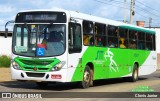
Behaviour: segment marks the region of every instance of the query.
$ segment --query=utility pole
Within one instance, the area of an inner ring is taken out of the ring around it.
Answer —
[[[124,23],[126,23],[126,0],[124,0]]]
[[[134,10],[135,0],[131,0],[130,13],[130,24],[134,23],[133,22],[133,18],[135,14]]]
[[[150,16],[149,21],[149,28],[151,28],[152,18]]]

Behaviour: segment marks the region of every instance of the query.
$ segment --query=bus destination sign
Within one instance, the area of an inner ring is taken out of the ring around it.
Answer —
[[[57,19],[57,15],[53,14],[41,14],[33,15],[29,14],[28,16],[28,14],[24,16],[26,21],[30,21],[37,20],[41,21],[44,20],[51,20],[55,21]]]
[[[28,23],[66,23],[67,18],[65,13],[63,12],[20,12],[22,13],[18,13],[16,17],[15,23],[25,23],[23,22]]]

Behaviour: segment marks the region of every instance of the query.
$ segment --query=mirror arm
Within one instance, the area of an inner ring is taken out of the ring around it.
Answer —
[[[7,38],[8,34],[8,28],[6,28],[9,23],[14,23],[16,21],[11,20],[13,21],[8,21],[5,25],[5,33],[4,37]]]

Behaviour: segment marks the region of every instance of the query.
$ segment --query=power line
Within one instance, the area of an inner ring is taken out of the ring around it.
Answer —
[[[103,0],[103,1],[102,0],[93,0],[97,2],[98,2],[103,4],[112,5],[116,7],[124,8],[124,7],[120,6],[120,4],[125,3],[121,1],[118,1],[118,0]],[[140,7],[139,5],[136,4],[136,9],[145,13],[145,14],[148,14],[148,13],[151,14],[157,17],[160,17],[160,16],[150,11],[149,11]],[[148,7],[151,8],[152,10],[153,8],[150,7],[148,6],[147,6],[144,4],[138,1],[138,3],[140,4],[140,3],[143,4],[145,7]],[[128,2],[127,3],[128,4],[126,8],[127,10],[130,10],[130,9],[128,5],[129,5]],[[147,18],[146,16],[142,15],[142,14],[138,13],[140,15],[144,17]],[[110,3],[107,2],[106,1],[110,1]],[[111,3],[114,3],[114,4],[111,4]],[[158,20],[158,19],[155,19],[155,20]],[[157,9],[156,11],[158,11]],[[115,5],[115,4],[117,4]],[[137,13],[137,11],[136,12]],[[148,17],[148,18],[150,18]],[[137,2],[137,1],[136,1]],[[155,9],[154,9],[155,10]]]
[[[148,14],[149,15],[145,10],[146,10],[138,9],[139,11],[136,11],[136,14],[143,16],[144,18],[149,18],[150,16],[146,16],[141,14],[142,11],[143,13],[146,12],[145,14]],[[155,20],[159,20],[159,19],[151,18]],[[153,14],[152,14],[153,15]],[[152,16],[153,17],[153,16]]]
[[[138,12],[135,13],[143,17],[148,19],[148,17],[143,15]]]
[[[114,3],[116,4],[106,2],[99,0],[93,0],[95,1],[103,4],[112,5],[116,7],[124,8],[122,7],[124,6],[120,6],[119,7],[119,3]],[[114,5],[117,4],[118,4],[118,5]],[[127,9],[129,9],[128,7]]]
[[[147,15],[148,13],[151,14],[153,15],[151,16],[160,17],[160,15],[158,15],[152,12],[142,8],[137,5],[136,6],[137,8],[135,9],[145,12]]]
[[[114,0],[106,0],[104,1],[108,1],[116,3],[123,4],[125,2]]]
[[[151,6],[148,6],[141,2],[137,0],[136,2],[145,6],[146,7],[151,9],[159,13],[159,11],[155,9],[150,7]]]
[[[152,20],[155,20],[153,21],[158,20],[160,19],[155,19],[155,17],[158,18],[160,17],[160,15],[158,15],[159,13],[159,11],[155,9],[148,6],[147,6],[141,2],[140,2],[136,0],[137,5],[136,3],[135,7],[137,11],[136,10],[136,14],[137,14],[142,17],[146,19],[147,22],[148,20],[151,16],[149,15],[152,15]],[[124,2],[117,0],[94,0],[94,1],[107,5],[113,5],[114,7],[123,8],[125,7],[120,5],[124,4]],[[126,4],[126,9],[129,10],[130,10],[129,4],[130,6],[129,2],[126,2],[127,6]],[[158,24],[160,23],[156,23],[152,22],[152,25],[155,24],[153,25]],[[145,9],[140,6],[140,4],[144,6],[145,8]],[[158,13],[153,12],[152,10],[156,11]]]

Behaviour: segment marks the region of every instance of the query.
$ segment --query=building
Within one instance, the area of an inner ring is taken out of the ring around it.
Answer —
[[[4,31],[0,31],[0,55],[6,55],[10,56],[11,55],[11,51],[12,39],[12,33],[10,30],[8,33],[8,38],[4,38],[5,31],[4,33]]]

